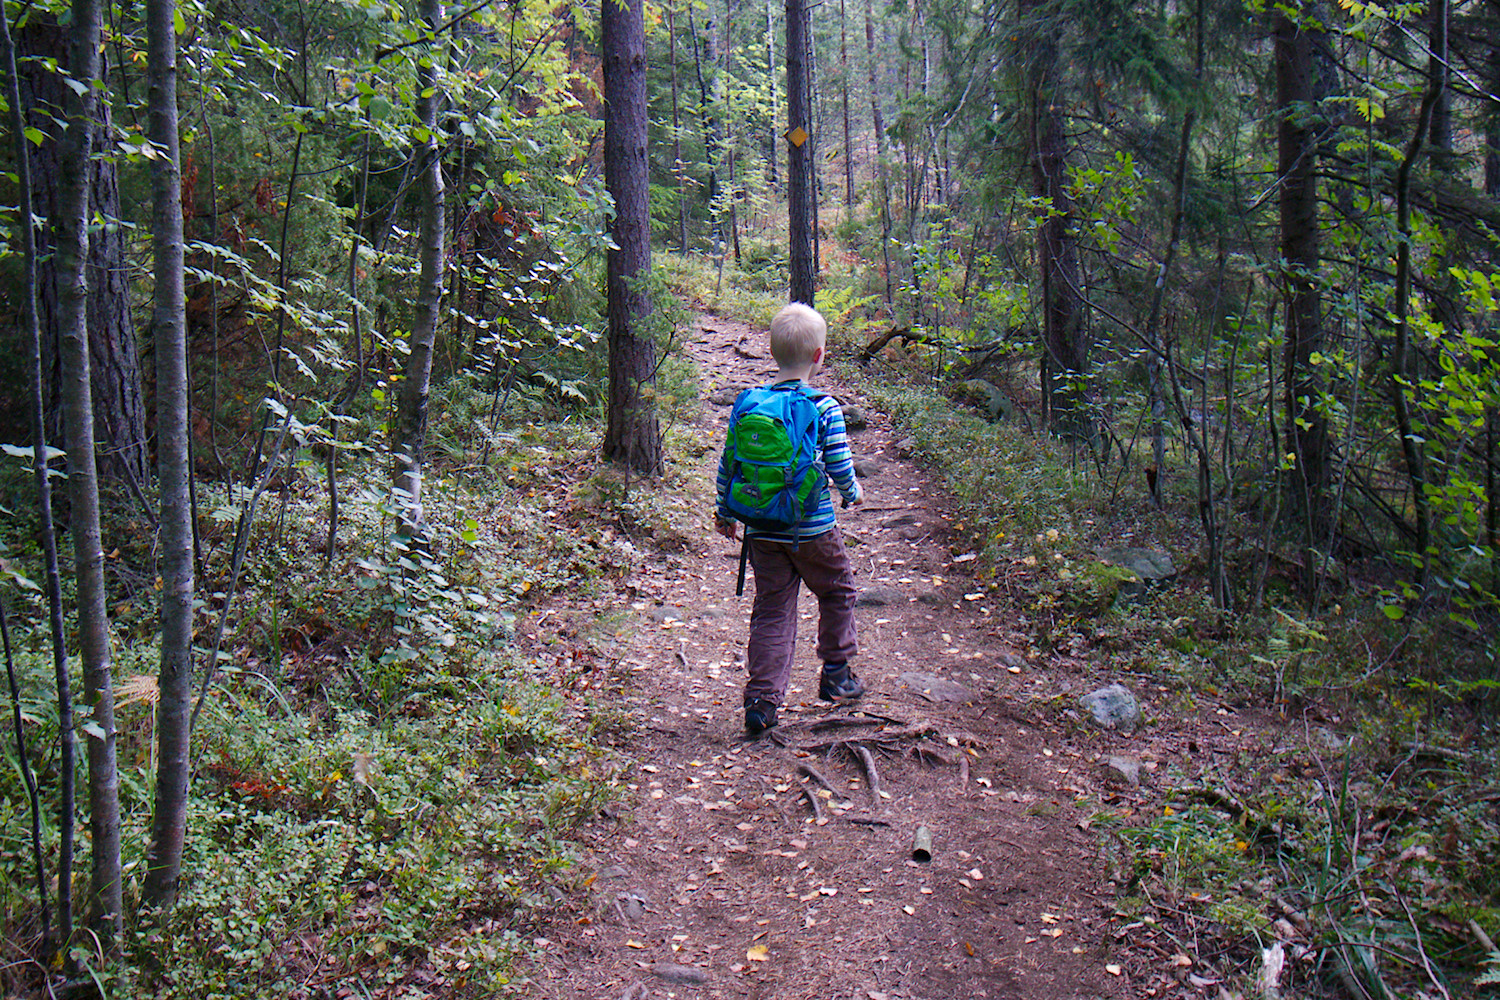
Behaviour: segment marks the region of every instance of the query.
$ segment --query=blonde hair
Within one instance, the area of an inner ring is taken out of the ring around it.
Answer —
[[[773,319],[770,329],[770,344],[771,352],[778,365],[785,367],[798,367],[810,364],[817,349],[825,346],[827,333],[826,321],[814,308],[801,303],[791,303],[781,309]]]

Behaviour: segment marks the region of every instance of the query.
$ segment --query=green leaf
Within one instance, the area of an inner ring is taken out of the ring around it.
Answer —
[[[35,145],[39,146],[43,144],[47,137],[41,130],[34,127],[27,127],[22,130],[25,137]]]
[[[174,29],[176,34],[180,36],[186,34],[187,27],[185,18],[179,8],[175,8],[173,12]]]
[[[1398,621],[1405,617],[1405,609],[1399,605],[1393,604],[1387,604],[1382,606],[1381,611],[1390,621]]]
[[[103,741],[108,737],[105,731],[97,722],[91,720],[81,724],[82,731],[93,738]]]

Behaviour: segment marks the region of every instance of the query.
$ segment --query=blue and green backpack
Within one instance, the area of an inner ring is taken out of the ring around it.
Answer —
[[[827,478],[818,458],[820,415],[816,404],[804,391],[800,382],[748,389],[741,393],[732,409],[725,448],[730,480],[725,505],[732,517],[755,530],[794,534],[808,510],[816,508]]]

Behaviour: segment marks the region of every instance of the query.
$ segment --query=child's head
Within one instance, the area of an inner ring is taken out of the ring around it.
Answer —
[[[772,321],[770,331],[770,346],[773,357],[781,368],[801,368],[813,364],[820,349],[826,346],[827,327],[824,318],[813,308],[801,303],[791,303],[779,311]]]

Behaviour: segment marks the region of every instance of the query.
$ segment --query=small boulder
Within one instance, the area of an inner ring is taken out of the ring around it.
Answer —
[[[919,523],[918,517],[914,514],[909,512],[898,514],[883,521],[880,526],[883,528],[895,528],[915,525]]]
[[[1014,404],[1004,392],[992,383],[981,379],[970,379],[959,383],[955,388],[955,394],[978,407],[990,421],[1003,418],[1010,419],[1014,417]]]
[[[1138,788],[1141,783],[1140,773],[1142,764],[1137,758],[1121,755],[1111,755],[1101,760],[1099,765],[1102,778],[1107,784],[1128,788]]]
[[[736,385],[724,387],[710,394],[706,398],[709,403],[719,406],[732,406],[745,387]]]
[[[899,675],[902,683],[926,700],[936,703],[949,702],[963,702],[972,698],[972,693],[961,684],[934,674],[919,672],[906,672]]]
[[[894,447],[899,457],[904,459],[912,457],[915,453],[917,449],[917,442],[915,436],[909,436],[895,443]]]
[[[696,967],[680,965],[675,963],[659,962],[651,966],[651,971],[657,978],[669,983],[684,985],[704,985],[708,983],[710,978],[707,971]]]
[[[1115,683],[1080,697],[1080,704],[1089,712],[1096,723],[1105,729],[1116,729],[1126,732],[1132,732],[1141,724],[1141,710],[1136,698],[1125,686]]]
[[[856,601],[857,606],[872,607],[879,607],[893,604],[904,603],[905,597],[902,592],[893,587],[877,585],[861,590]]]
[[[861,479],[871,478],[879,474],[881,470],[881,465],[873,459],[856,456],[853,460],[853,468],[856,476]]]
[[[1128,570],[1138,576],[1138,582],[1127,584],[1121,588],[1121,594],[1138,595],[1153,587],[1167,584],[1175,578],[1177,572],[1170,554],[1142,547],[1116,546],[1101,551],[1098,556],[1102,562]]]
[[[847,432],[854,432],[861,431],[868,428],[869,424],[868,418],[861,408],[853,404],[842,404],[841,408]]]

